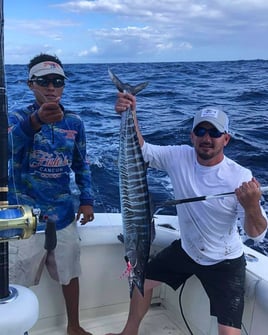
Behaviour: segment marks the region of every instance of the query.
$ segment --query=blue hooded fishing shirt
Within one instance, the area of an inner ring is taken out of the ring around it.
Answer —
[[[43,230],[45,226],[45,220],[48,218],[55,222],[57,230],[62,229],[68,225],[74,220],[75,216],[74,196],[73,192],[75,185],[71,186],[72,180],[74,180],[79,190],[79,194],[80,205],[93,205],[93,201],[91,189],[91,183],[89,163],[86,158],[86,139],[84,126],[81,118],[77,115],[65,110],[61,104],[61,107],[64,113],[64,119],[53,124],[44,124],[38,132],[34,131],[31,126],[30,119],[30,115],[39,109],[38,105],[35,103],[26,108],[9,113],[9,189],[8,198],[9,204],[29,205],[33,208],[39,208],[41,211],[40,222],[36,230]]]

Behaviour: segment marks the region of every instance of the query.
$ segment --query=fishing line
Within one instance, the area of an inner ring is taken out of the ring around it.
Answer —
[[[183,311],[182,302],[182,295],[185,285],[186,282],[185,281],[182,285],[179,295],[179,305],[182,317],[186,326],[188,330],[191,335],[194,335],[186,319]]]
[[[19,205],[18,195],[16,183],[15,179],[14,168],[14,146],[13,135],[11,131],[10,135],[11,145],[11,155],[12,167],[11,171],[13,184],[15,195],[16,200],[16,204]]]
[[[12,105],[10,104],[8,109],[12,110],[16,108],[16,105],[18,105],[18,102],[17,101],[13,101],[12,99]],[[21,100],[23,102],[25,98],[28,93],[29,92],[23,92],[23,94]],[[5,78],[5,84],[8,89],[8,84],[7,75]],[[8,102],[9,104],[9,100],[8,98]],[[17,95],[16,96],[17,98]]]
[[[179,299],[179,306],[182,317],[185,324],[190,334],[190,335],[194,335],[188,323],[184,314],[182,301],[182,294],[185,287],[186,280],[182,285],[181,290],[180,288]],[[241,323],[242,329],[243,329],[246,335],[248,335],[248,333],[244,324],[243,323],[242,321]]]
[[[249,334],[246,329],[244,324],[243,323],[242,321],[241,326],[242,324],[242,329],[243,329],[246,335],[248,335]]]
[[[11,172],[13,184],[15,195],[16,200],[16,204],[19,205],[19,202],[17,189],[15,176],[14,171],[14,142],[13,133],[11,132],[10,131],[9,135],[11,143],[11,157],[12,167]],[[11,106],[11,110],[15,109],[15,102],[12,108]],[[23,100],[26,94],[26,93],[25,93],[22,98]]]
[[[13,184],[15,195],[16,201],[18,206],[19,202],[17,189],[15,176],[14,171],[14,143],[13,132],[9,132],[9,136],[11,141],[11,157],[12,167],[11,172]],[[36,88],[36,90],[39,94],[39,95],[43,97],[45,101],[47,101],[46,97],[38,90]],[[25,93],[22,99],[25,97],[26,93]],[[12,107],[11,110],[12,110],[16,107]],[[19,116],[16,117],[19,119]]]
[[[11,143],[11,157],[12,167],[11,172],[13,183],[14,191],[15,193],[16,203],[18,206],[19,202],[17,188],[16,183],[14,171],[14,142],[13,133],[11,132],[10,131],[9,135]],[[15,105],[17,105],[17,102],[13,102],[13,105],[10,105],[10,110],[12,111],[16,108]],[[24,93],[22,97],[22,103],[24,99],[27,93]],[[7,77],[5,80],[7,87]]]

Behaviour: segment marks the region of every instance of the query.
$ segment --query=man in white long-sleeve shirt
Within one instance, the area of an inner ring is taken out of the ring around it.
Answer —
[[[171,180],[175,198],[179,199],[184,198],[235,191],[235,196],[213,199],[206,201],[187,203],[179,205],[178,214],[180,226],[181,239],[175,241],[152,259],[147,265],[144,298],[135,287],[132,297],[128,320],[120,335],[137,335],[139,326],[150,305],[153,288],[164,282],[175,290],[190,277],[194,274],[199,278],[209,297],[211,314],[217,317],[219,335],[241,335],[241,324],[244,305],[245,260],[242,241],[239,235],[236,223],[238,217],[249,237],[257,241],[263,239],[267,230],[267,217],[260,204],[261,193],[259,183],[252,175],[251,171],[238,164],[224,155],[224,148],[228,143],[230,139],[228,128],[229,121],[227,115],[220,109],[216,107],[208,107],[196,112],[191,133],[191,139],[193,146],[185,145],[160,146],[146,143],[141,134],[135,117],[136,128],[144,159],[152,167],[167,172]],[[119,114],[130,107],[135,115],[136,103],[135,97],[126,93],[119,93],[115,108]]]

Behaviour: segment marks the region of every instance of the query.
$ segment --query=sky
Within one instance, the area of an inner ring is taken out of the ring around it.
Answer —
[[[55,54],[65,63],[107,63],[205,61],[268,59],[268,0],[100,0],[78,1],[44,0],[4,0],[4,58],[6,64],[27,64],[30,59],[41,52]]]

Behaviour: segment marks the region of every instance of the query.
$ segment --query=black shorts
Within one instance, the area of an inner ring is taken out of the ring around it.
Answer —
[[[245,271],[246,263],[244,255],[238,258],[223,261],[214,265],[201,265],[193,261],[182,248],[180,240],[176,240],[168,247],[164,249],[153,258],[150,261],[147,265],[146,278],[163,282],[170,286],[175,290],[191,276],[196,275],[201,282],[210,300],[210,311],[211,315],[216,316],[220,324],[236,328],[241,329],[242,316],[244,307],[244,299]]]

